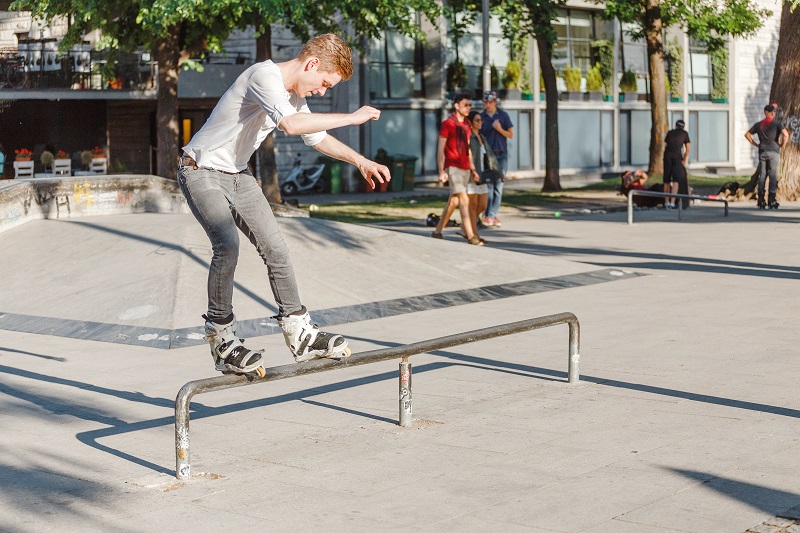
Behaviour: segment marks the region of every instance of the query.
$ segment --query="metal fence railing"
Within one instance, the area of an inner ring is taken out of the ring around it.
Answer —
[[[399,425],[411,426],[411,367],[408,356],[448,348],[454,346],[567,323],[569,329],[568,382],[575,383],[579,381],[580,324],[574,314],[566,312],[471,331],[409,344],[359,353],[342,360],[320,359],[298,364],[285,365],[266,369],[265,377],[258,379],[242,375],[225,375],[189,382],[183,386],[176,397],[175,414],[176,478],[186,480],[191,479],[189,422],[190,404],[193,397],[198,394],[267,382],[308,374],[351,367],[383,361],[401,358],[399,381]]]
[[[727,217],[729,213],[728,206],[728,200],[714,196],[691,195],[685,194],[677,194],[645,190],[631,189],[628,193],[627,224],[633,225],[633,195],[640,196],[662,197],[664,198],[669,197],[683,199],[695,199],[703,201],[724,202],[724,216]],[[682,220],[682,201],[677,202],[678,220]]]

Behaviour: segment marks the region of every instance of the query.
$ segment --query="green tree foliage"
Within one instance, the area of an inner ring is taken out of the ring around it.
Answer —
[[[233,29],[253,24],[258,32],[267,32],[272,24],[282,24],[302,40],[312,34],[330,31],[336,32],[358,48],[366,41],[362,38],[378,38],[383,30],[390,29],[417,38],[423,38],[415,14],[420,13],[435,21],[442,11],[433,0],[334,0],[326,2],[312,2],[305,0],[15,0],[11,9],[31,12],[37,18],[49,20],[59,16],[69,16],[72,22],[62,44],[65,48],[80,42],[86,32],[97,28],[102,34],[101,48],[116,50],[133,50],[143,45],[158,63],[158,102],[156,122],[158,141],[158,174],[167,177],[176,176],[178,154],[177,83],[180,66],[202,50],[220,51],[223,43]]]
[[[556,84],[556,72],[552,63],[552,52],[557,36],[552,24],[559,16],[558,10],[565,7],[567,0],[500,0],[495,9],[495,13],[499,18],[504,37],[510,41],[528,36],[537,40],[541,71],[540,83],[544,84],[546,101],[545,124],[545,176],[542,191],[557,191],[561,190],[559,173],[560,169],[558,131],[558,92]]]
[[[605,4],[604,16],[610,19],[617,18],[623,22],[633,24],[628,33],[635,39],[644,40],[647,46],[648,70],[650,77],[651,132],[649,174],[658,175],[663,173],[664,138],[667,130],[666,95],[665,86],[664,50],[662,38],[663,30],[670,26],[679,26],[691,36],[708,43],[710,50],[723,46],[728,36],[748,36],[753,34],[762,26],[762,22],[771,12],[759,8],[754,0],[607,0]]]

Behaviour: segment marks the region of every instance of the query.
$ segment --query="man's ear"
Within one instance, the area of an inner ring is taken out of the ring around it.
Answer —
[[[319,59],[313,56],[306,60],[304,67],[304,71],[308,71],[313,69],[314,67],[318,67],[319,63]]]

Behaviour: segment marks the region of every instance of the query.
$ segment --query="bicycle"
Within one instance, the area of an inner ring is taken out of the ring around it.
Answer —
[[[4,88],[17,89],[25,87],[28,81],[24,58],[17,56],[8,56],[0,58],[0,87]]]

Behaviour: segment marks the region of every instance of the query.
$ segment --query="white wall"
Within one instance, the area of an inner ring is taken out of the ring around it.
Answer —
[[[733,101],[733,120],[731,121],[732,135],[734,141],[733,162],[737,169],[750,169],[756,167],[756,150],[744,139],[744,133],[756,122],[763,118],[763,107],[768,103],[778,40],[781,9],[781,3],[777,0],[756,0],[760,7],[772,11],[772,15],[764,21],[764,25],[754,37],[747,39],[737,39],[733,42],[731,51],[732,65],[731,73]]]

